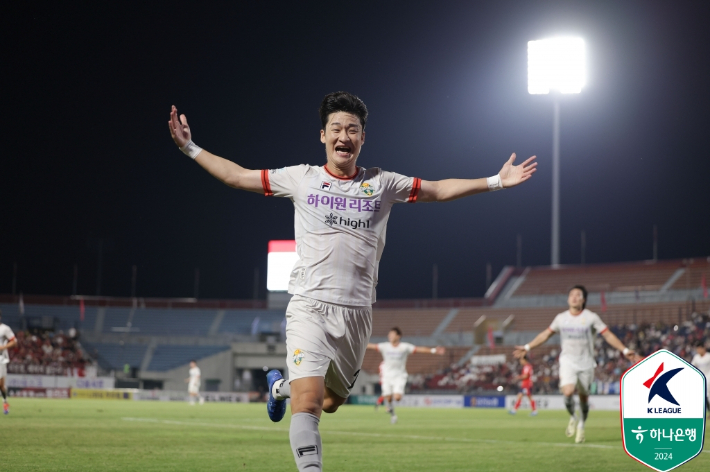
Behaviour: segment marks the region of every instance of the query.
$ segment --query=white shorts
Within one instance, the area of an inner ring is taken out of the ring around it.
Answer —
[[[199,393],[200,383],[198,382],[196,383],[189,383],[188,388],[188,393],[195,394]]]
[[[381,382],[382,392],[382,396],[387,396],[395,394],[403,395],[407,381],[408,376],[405,372],[405,374],[391,375],[384,375]]]
[[[351,307],[326,303],[298,295],[294,295],[289,303],[286,313],[286,326],[287,362],[289,373],[289,382],[300,378],[313,377],[324,377],[326,386],[342,398],[347,398],[359,374],[372,328],[372,307]]]
[[[0,364],[0,379],[6,378],[7,376],[7,364],[1,363]]]
[[[589,394],[591,384],[594,378],[594,373],[595,369],[593,368],[581,370],[573,366],[570,366],[560,363],[559,376],[560,381],[559,384],[560,388],[566,385],[575,385],[579,394],[585,395]]]

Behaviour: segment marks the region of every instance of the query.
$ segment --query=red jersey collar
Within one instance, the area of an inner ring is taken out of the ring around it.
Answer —
[[[352,176],[346,177],[340,177],[335,175],[328,170],[327,165],[324,165],[323,168],[329,175],[339,180],[351,180],[355,178],[359,173],[360,169],[359,167],[356,167],[356,171]]]

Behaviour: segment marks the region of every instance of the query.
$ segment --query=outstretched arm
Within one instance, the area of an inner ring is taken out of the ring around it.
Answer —
[[[513,166],[516,156],[514,152],[501,170],[498,175],[490,178],[490,185],[487,178],[471,179],[449,179],[437,181],[422,181],[418,200],[424,202],[438,202],[449,201],[484,192],[513,187],[529,179],[536,170],[537,163],[534,161],[536,156],[531,157],[518,166]]]
[[[374,350],[378,350],[378,346],[377,344],[369,343],[367,345],[367,349]]]
[[[528,351],[536,347],[545,343],[549,338],[553,336],[554,332],[550,328],[546,328],[545,330],[540,333],[529,343],[524,346],[515,346],[515,349],[513,353],[514,357],[518,358],[522,358]]]
[[[184,113],[178,117],[177,108],[173,105],[170,114],[169,127],[172,139],[183,152],[190,148],[197,152],[196,156],[192,156],[196,162],[216,178],[230,187],[260,193],[264,193],[261,181],[261,171],[246,169],[233,162],[210,153],[205,150],[201,150],[191,141],[191,132]]]
[[[445,353],[445,348],[441,347],[442,346],[432,347],[416,346],[414,352],[416,353],[435,354],[440,355],[444,355]]]
[[[636,353],[625,346],[618,338],[614,333],[607,329],[601,333],[606,342],[615,348],[623,353],[630,361],[636,362],[641,359]]]

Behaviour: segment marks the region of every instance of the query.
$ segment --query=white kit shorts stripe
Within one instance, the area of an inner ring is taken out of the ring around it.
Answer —
[[[286,311],[286,324],[287,363],[289,374],[289,382],[300,378],[313,377],[324,377],[326,386],[342,398],[348,398],[359,374],[372,328],[372,307],[354,307],[330,304],[294,294]]]

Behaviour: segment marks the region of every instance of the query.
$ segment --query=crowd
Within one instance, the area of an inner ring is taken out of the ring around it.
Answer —
[[[44,332],[33,334],[26,331],[20,331],[16,333],[17,345],[10,352],[10,363],[7,370],[12,373],[42,374],[51,375],[72,375],[83,376],[86,369],[94,367],[93,361],[85,355],[77,338],[76,330],[72,329],[66,334],[62,331],[54,332]]]
[[[698,341],[710,342],[710,318],[707,314],[693,313],[690,319],[678,325],[660,323],[650,324],[609,326],[611,330],[616,334],[623,343],[642,355],[648,355],[660,349],[667,349],[690,362],[695,352],[692,346]],[[410,387],[412,391],[447,389],[465,394],[498,392],[513,393],[517,392],[518,386],[514,379],[520,373],[520,364],[509,355],[504,363],[492,365],[476,365],[472,363],[462,366],[453,365],[441,372],[429,376],[416,375],[410,376]],[[619,379],[632,364],[619,352],[608,345],[600,336],[595,341],[597,367],[590,394],[619,394]],[[553,350],[539,358],[532,357],[531,361],[534,369],[533,383],[533,394],[553,394],[559,392],[559,377],[558,350]]]

